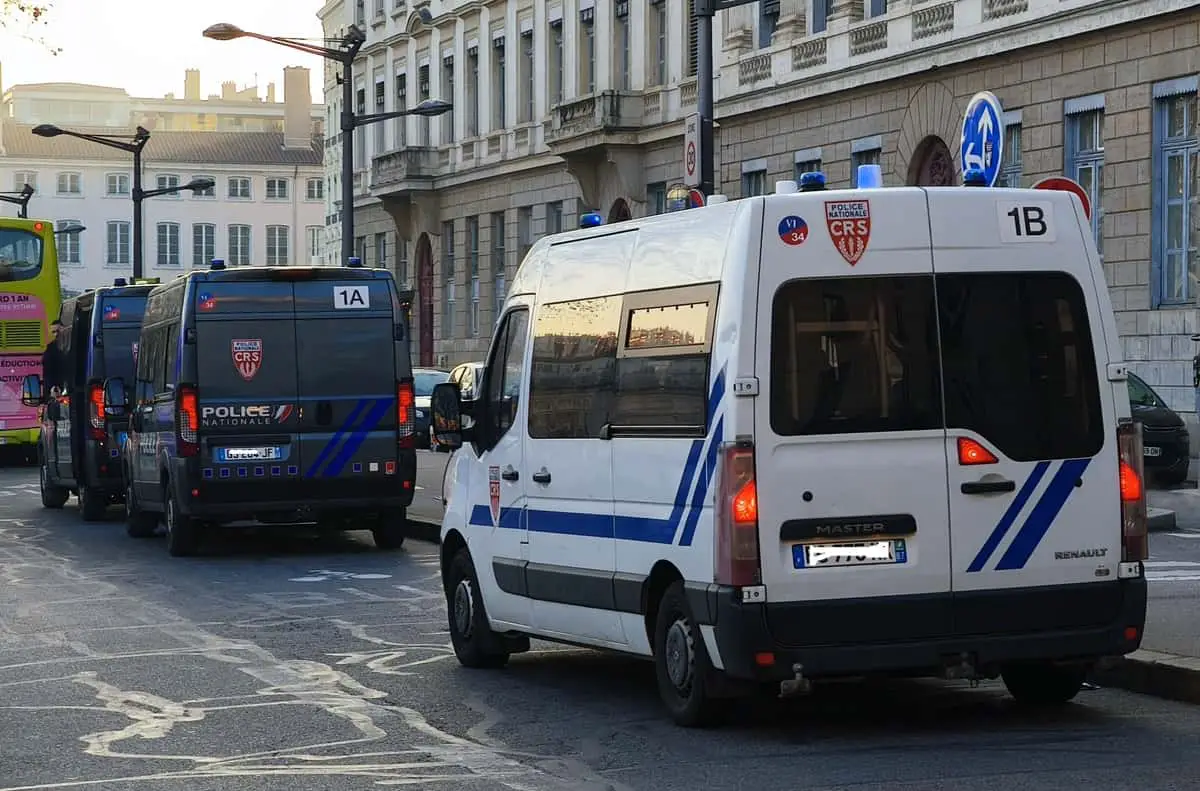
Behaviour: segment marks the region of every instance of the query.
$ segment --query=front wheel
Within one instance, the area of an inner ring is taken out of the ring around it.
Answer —
[[[68,489],[51,484],[47,462],[43,456],[39,466],[39,481],[41,500],[44,508],[51,509],[62,509],[71,495]]]
[[[1086,678],[1086,671],[1085,667],[1070,665],[1032,664],[1009,667],[1002,671],[1002,678],[1009,692],[1018,703],[1034,706],[1060,706],[1072,700],[1082,688]]]
[[[446,579],[447,605],[451,638],[456,657],[464,667],[481,669],[497,669],[506,665],[510,656],[501,639],[490,627],[470,552],[465,547],[458,550],[451,562]]]
[[[654,633],[654,659],[660,695],[675,723],[684,727],[701,727],[717,724],[726,712],[723,701],[710,695],[707,685],[712,668],[701,633],[687,601],[682,581],[676,581],[666,589],[659,604]]]

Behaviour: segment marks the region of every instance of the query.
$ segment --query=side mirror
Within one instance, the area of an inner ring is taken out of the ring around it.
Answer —
[[[461,447],[463,443],[463,434],[461,401],[458,386],[454,383],[446,382],[435,385],[431,394],[431,429],[438,444],[446,446],[452,450]]]
[[[22,382],[21,401],[23,405],[32,407],[37,406],[43,403],[42,384],[39,375],[28,375],[23,378]]]
[[[128,407],[128,398],[123,377],[111,377],[104,382],[104,404],[105,414],[109,417],[125,417]]]

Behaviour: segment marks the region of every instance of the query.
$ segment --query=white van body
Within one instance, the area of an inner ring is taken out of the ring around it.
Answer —
[[[1131,422],[1120,346],[1104,276],[1082,205],[1067,192],[957,187],[793,192],[746,199],[547,237],[535,244],[513,280],[492,345],[481,398],[463,407],[477,422],[451,461],[442,534],[443,569],[455,647],[466,665],[500,665],[531,636],[656,658],[664,698],[678,723],[699,724],[720,711],[714,700],[763,684],[788,691],[806,688],[809,679],[882,673],[1004,678],[1015,696],[1054,703],[1074,696],[1091,662],[1138,648],[1145,616],[1145,545],[1140,434]]]

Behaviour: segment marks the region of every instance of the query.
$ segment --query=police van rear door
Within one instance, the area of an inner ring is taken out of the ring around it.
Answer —
[[[292,282],[273,280],[200,280],[193,285],[201,435],[202,474],[208,495],[221,502],[287,498],[299,491],[300,462],[297,441],[297,346]]]
[[[299,355],[300,452],[298,458],[309,496],[336,498],[369,496],[393,488],[397,471],[397,353],[394,299],[390,279],[357,276],[334,270],[316,278],[295,280],[296,338]]]

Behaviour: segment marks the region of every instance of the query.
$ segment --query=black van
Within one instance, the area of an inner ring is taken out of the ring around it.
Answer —
[[[390,272],[358,268],[268,267],[226,269],[216,261],[211,271],[193,271],[153,290],[147,305],[135,378],[112,378],[105,385],[105,403],[117,411],[129,410],[130,433],[124,457],[129,534],[137,537],[153,533],[161,514],[167,528],[169,553],[177,556],[195,553],[205,526],[253,520],[272,523],[314,522],[337,529],[371,529],[379,549],[400,547],[415,486],[415,411],[407,328]]]
[[[21,400],[28,405],[44,404],[38,452],[42,504],[48,508],[62,508],[72,493],[78,496],[80,513],[85,521],[102,520],[109,505],[122,500],[125,491],[119,453],[127,428],[125,417],[107,414],[103,401],[103,382],[110,377],[129,377],[133,374],[142,318],[147,299],[158,280],[141,280],[134,286],[119,278],[113,286],[89,291],[63,302],[59,317],[63,325],[58,344],[65,357],[65,382],[44,382],[36,375],[25,377]],[[61,390],[55,395],[50,391],[57,386]]]

